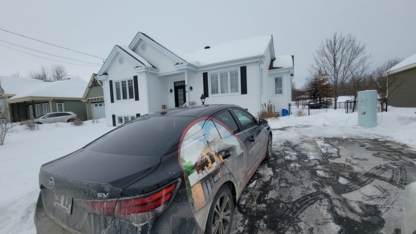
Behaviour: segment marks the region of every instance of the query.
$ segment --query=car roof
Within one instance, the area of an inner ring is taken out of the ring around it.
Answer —
[[[151,113],[151,115],[160,116],[166,116],[187,117],[195,117],[210,116],[222,110],[228,109],[231,108],[238,108],[243,109],[239,106],[230,104],[216,104],[212,105],[207,105],[189,106],[179,107],[161,110],[156,112]]]

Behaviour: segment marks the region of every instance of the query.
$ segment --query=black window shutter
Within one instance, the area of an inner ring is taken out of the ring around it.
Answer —
[[[135,99],[137,102],[139,99],[139,95],[138,84],[138,80],[137,76],[133,76],[134,85]]]
[[[205,72],[203,74],[203,89],[204,95],[205,97],[209,97],[208,84],[208,74],[209,73]]]
[[[110,91],[110,95],[111,103],[114,103],[113,86],[113,82],[111,79],[109,82]]]
[[[247,94],[247,75],[246,66],[242,66],[241,68],[240,66],[240,70],[241,86],[241,94]]]
[[[112,118],[113,126],[116,126],[116,117],[113,113]]]

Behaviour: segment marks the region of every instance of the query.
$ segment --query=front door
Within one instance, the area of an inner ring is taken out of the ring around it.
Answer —
[[[177,81],[179,82],[174,82],[175,102],[175,107],[179,107],[185,104],[186,100],[186,94],[185,85],[185,81]]]

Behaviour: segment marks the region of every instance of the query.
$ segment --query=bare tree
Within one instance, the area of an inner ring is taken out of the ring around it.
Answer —
[[[40,70],[41,71],[35,72],[37,71],[30,71],[28,72],[28,76],[34,79],[38,79],[44,81],[48,81],[50,80],[49,77],[48,71],[46,67],[42,66]]]
[[[16,72],[12,74],[12,77],[20,77],[20,74],[17,70]]]
[[[9,111],[3,107],[0,107],[0,145],[3,145],[7,134],[11,128],[12,128],[16,125],[9,121]]]
[[[51,76],[54,81],[59,81],[67,79],[69,77],[67,77],[68,75],[64,66],[57,64],[53,64],[50,70],[51,72]]]
[[[321,72],[327,76],[333,87],[333,96],[335,100],[334,108],[337,109],[337,101],[339,94],[339,85],[349,80],[353,75],[355,73],[363,67],[367,67],[371,56],[366,54],[364,45],[357,41],[356,38],[349,34],[345,36],[335,33],[332,37],[322,42],[314,55],[314,64],[312,65],[310,70],[312,74]]]

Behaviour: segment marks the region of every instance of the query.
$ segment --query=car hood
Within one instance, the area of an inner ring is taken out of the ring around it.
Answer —
[[[43,165],[40,174],[40,184],[47,188],[50,186],[50,179],[52,176],[55,184],[55,189],[60,190],[70,190],[74,191],[81,190],[85,190],[83,193],[73,194],[73,197],[91,197],[87,194],[96,194],[97,191],[106,191],[111,193],[111,197],[118,197],[120,192],[126,187],[148,175],[158,167],[160,163],[160,157],[152,156],[138,156],[111,154],[102,153],[81,149],[64,157]]]

